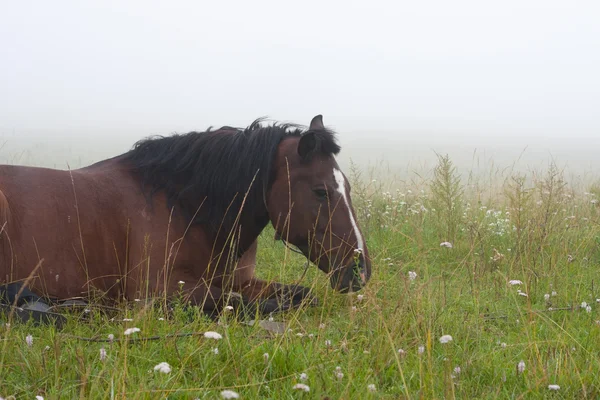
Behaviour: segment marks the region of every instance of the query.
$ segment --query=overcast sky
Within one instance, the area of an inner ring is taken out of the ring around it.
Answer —
[[[66,162],[83,164],[123,152],[141,137],[225,125],[245,126],[259,116],[307,124],[315,114],[323,114],[325,123],[339,130],[344,154],[364,160],[382,156],[399,165],[439,152],[472,154],[475,149],[510,160],[527,148],[526,156],[551,154],[576,166],[600,167],[600,2],[596,1],[418,1],[162,1],[2,1],[0,7],[0,139],[6,144],[0,151],[0,161],[65,166]]]

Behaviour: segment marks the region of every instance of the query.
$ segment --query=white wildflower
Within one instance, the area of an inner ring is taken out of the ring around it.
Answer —
[[[228,305],[224,307],[224,310],[227,311],[233,311],[234,309],[234,307],[230,305]]]
[[[217,348],[213,348],[211,351],[213,354],[218,355],[219,353],[219,349]]]
[[[216,332],[212,331],[208,331],[204,333],[204,337],[209,339],[213,339],[218,340],[222,339],[222,335]]]
[[[237,392],[230,390],[222,390],[220,394],[222,398],[227,399],[237,399],[239,398],[239,394]]]
[[[560,389],[560,386],[555,384],[550,384],[549,386],[548,384],[548,389],[551,390],[552,390],[556,391]]]
[[[414,271],[409,271],[408,274],[409,279],[412,281],[414,281],[417,277],[417,273]]]
[[[140,332],[140,329],[136,327],[132,327],[134,328],[129,328],[125,330],[124,335],[130,335],[134,333]]]
[[[331,340],[325,340],[325,346],[330,347],[332,344]]]
[[[518,373],[523,373],[525,370],[525,363],[522,359],[517,365],[517,369]]]
[[[425,347],[422,345],[421,344],[418,348],[418,354],[423,354],[425,350]]]
[[[363,294],[359,294],[358,296],[357,294],[357,301],[361,302],[364,298],[364,295]]]
[[[544,297],[545,301],[549,301],[551,296],[549,296],[551,295],[547,293],[543,295],[545,296]]]
[[[26,337],[26,343],[28,347],[32,347],[33,343],[33,338],[31,334],[28,334]]]
[[[111,344],[114,340],[114,334],[109,334],[108,337],[109,342],[111,342]]]
[[[100,360],[103,361],[106,359],[107,354],[106,350],[102,347],[100,350]]]
[[[444,344],[448,343],[453,340],[452,336],[450,335],[444,335],[439,338],[440,343]]]
[[[592,309],[590,305],[589,304],[586,308],[586,312],[589,313],[591,313]]]
[[[453,247],[452,243],[448,242],[443,242],[439,244],[441,245],[439,246],[449,248],[453,248]]]
[[[310,387],[308,385],[301,383],[297,383],[299,384],[294,385],[293,389],[300,390],[305,391],[303,392],[308,392],[310,391]]]
[[[368,391],[370,392],[374,392],[376,391],[376,387],[375,384],[369,384],[367,387]]]
[[[180,280],[179,282],[178,280],[178,285],[182,286],[183,284],[184,286],[185,282]]]
[[[336,372],[335,375],[338,380],[342,380],[344,376],[345,375],[341,372]]]
[[[500,344],[501,348],[506,348],[507,346],[508,345],[504,342],[503,342]]]
[[[134,320],[130,318],[125,318],[124,317],[123,322],[131,322]]]
[[[319,325],[319,329],[325,329],[326,325],[324,323],[320,323]]]
[[[306,381],[308,378],[308,377],[306,373],[302,373],[299,375],[299,379],[302,381]]]
[[[171,366],[166,362],[161,362],[154,367],[154,371],[158,371],[165,374],[169,374],[171,371]]]
[[[461,373],[461,368],[460,366],[456,366],[453,371],[455,371],[453,372],[457,375]]]
[[[511,280],[510,279],[509,284],[513,286],[516,285],[521,285],[524,283],[520,280]]]
[[[552,291],[551,296],[557,296],[557,292],[556,291]]]
[[[400,356],[404,356],[406,354],[405,350],[401,349],[398,349],[397,352]]]
[[[267,363],[268,363],[269,359],[269,353],[264,353],[263,356],[264,362]]]

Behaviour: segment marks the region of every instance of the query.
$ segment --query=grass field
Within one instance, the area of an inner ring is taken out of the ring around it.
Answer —
[[[0,326],[0,397],[23,399],[117,398],[138,399],[219,399],[223,390],[233,390],[245,399],[455,398],[464,399],[598,398],[600,394],[600,278],[600,187],[567,184],[555,165],[540,174],[494,176],[488,179],[458,179],[450,161],[443,157],[431,178],[395,183],[394,189],[353,172],[353,200],[373,261],[373,277],[360,296],[333,294],[325,276],[312,265],[302,282],[320,298],[320,305],[273,316],[274,320],[286,323],[286,332],[280,335],[226,317],[218,324],[177,305],[171,314],[135,302],[115,317],[91,306],[82,323],[74,314],[63,329],[14,324]],[[271,227],[261,236],[258,271],[262,277],[292,282],[302,277],[304,260],[274,241]],[[130,342],[146,336],[209,331],[219,332],[221,340],[199,336]],[[114,334],[114,343],[85,342],[71,336],[106,338]],[[168,373],[154,370],[161,361],[169,364]],[[308,386],[309,392],[293,388],[299,382]],[[134,327],[141,331],[125,336],[125,329]]]

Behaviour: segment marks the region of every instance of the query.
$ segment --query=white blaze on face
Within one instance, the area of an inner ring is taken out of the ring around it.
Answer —
[[[345,179],[343,174],[338,168],[334,168],[333,172],[334,178],[337,184],[337,191],[341,196],[347,208],[352,226],[353,227],[357,242],[357,249],[364,250],[364,244],[363,239],[357,224],[354,217],[348,200],[347,193],[345,185]]]

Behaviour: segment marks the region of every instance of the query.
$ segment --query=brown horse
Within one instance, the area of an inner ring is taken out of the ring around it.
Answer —
[[[111,299],[131,299],[159,293],[169,295],[182,290],[191,302],[209,313],[220,312],[231,290],[241,293],[244,304],[257,306],[262,313],[284,310],[312,297],[307,288],[262,281],[254,277],[258,236],[270,220],[279,237],[299,248],[305,256],[330,276],[332,287],[339,291],[358,290],[370,279],[371,269],[366,243],[357,224],[350,196],[350,186],[334,157],[340,150],[333,132],[325,127],[319,114],[312,121],[308,130],[292,125],[262,126],[259,119],[245,129],[226,128],[141,140],[128,152],[81,169],[66,171],[20,166],[0,166],[0,284],[29,280],[28,287],[53,299],[86,296],[97,292]]]

